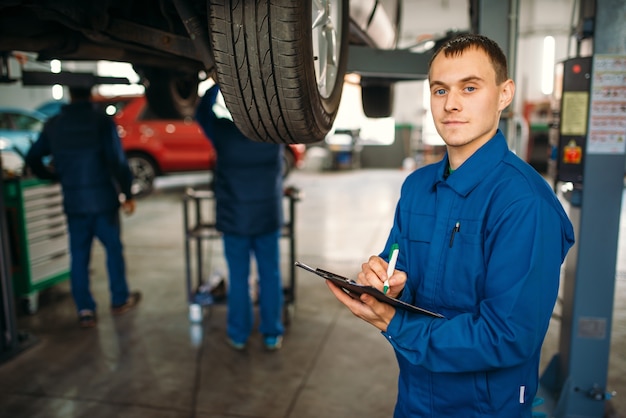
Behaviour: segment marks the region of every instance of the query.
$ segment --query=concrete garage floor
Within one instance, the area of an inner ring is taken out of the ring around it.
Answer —
[[[254,335],[246,352],[234,352],[225,343],[225,306],[218,304],[204,310],[206,315],[201,324],[190,323],[186,295],[182,203],[183,188],[169,179],[158,192],[139,201],[136,214],[124,219],[124,238],[130,284],[143,292],[143,300],[136,310],[114,319],[108,311],[108,294],[102,248],[94,245],[92,287],[100,309],[97,329],[79,330],[67,282],[40,293],[40,308],[34,316],[18,316],[18,325],[38,342],[0,366],[0,417],[179,418],[187,417],[208,418],[300,418],[391,417],[396,393],[397,366],[392,350],[383,337],[372,327],[355,318],[335,300],[318,277],[302,271],[297,271],[294,307],[282,350],[274,353],[263,351],[259,335]],[[356,274],[362,261],[382,247],[390,226],[401,182],[408,173],[400,170],[363,170],[326,173],[294,172],[287,183],[299,187],[305,196],[297,206],[296,240],[297,260],[348,275]],[[626,342],[626,215],[623,207],[608,388],[619,393],[608,405],[612,416],[626,417],[626,360],[623,348]],[[206,273],[225,270],[219,240],[205,250]],[[554,320],[544,347],[544,366],[558,347],[558,320]],[[286,284],[289,277],[288,241],[283,239],[283,270]]]

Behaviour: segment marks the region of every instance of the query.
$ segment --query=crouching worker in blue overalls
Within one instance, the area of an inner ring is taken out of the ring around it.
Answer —
[[[275,350],[281,347],[284,330],[282,319],[283,299],[279,247],[280,232],[283,221],[282,204],[283,191],[282,178],[282,167],[283,145],[251,141],[238,130],[225,106],[217,85],[213,85],[205,94],[196,111],[196,119],[216,150],[217,158],[213,184],[216,204],[216,229],[222,233],[225,256],[229,273],[227,331],[227,340],[232,349],[245,350],[254,322],[254,314],[249,288],[251,255],[255,256],[259,279],[260,332],[266,349]]]

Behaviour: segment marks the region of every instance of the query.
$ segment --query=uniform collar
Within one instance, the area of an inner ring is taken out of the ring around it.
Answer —
[[[504,159],[509,150],[506,140],[502,132],[498,129],[495,135],[480,148],[446,179],[444,176],[448,169],[449,164],[447,152],[441,161],[437,171],[438,175],[435,183],[446,182],[448,186],[461,195],[466,196]]]

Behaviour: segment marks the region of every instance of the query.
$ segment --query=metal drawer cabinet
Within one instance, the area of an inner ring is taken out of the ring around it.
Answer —
[[[65,215],[63,211],[61,189],[59,184],[32,179],[16,179],[5,182],[4,187],[7,222],[9,230],[9,242],[11,257],[11,271],[15,293],[20,299],[22,307],[28,314],[36,313],[38,306],[38,292],[69,278],[69,263],[70,259]]]

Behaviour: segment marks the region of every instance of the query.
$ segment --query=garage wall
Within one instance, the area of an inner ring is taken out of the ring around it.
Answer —
[[[52,97],[50,88],[33,87],[28,89],[24,89],[20,81],[10,84],[0,84],[0,106],[7,107],[34,109],[35,105],[51,99]],[[21,66],[15,58],[9,58],[9,73],[11,78],[16,79],[21,79]],[[45,69],[49,69],[49,66],[43,66],[43,64],[28,62],[25,64],[27,69],[41,71]]]
[[[0,84],[0,106],[33,109],[37,108],[41,104],[53,100],[52,91],[52,87],[24,87],[19,81],[11,84]],[[28,71],[49,71],[50,67],[49,63],[36,61],[36,54],[23,54],[25,61],[21,64],[14,58],[10,58],[10,72],[11,78],[21,79],[21,68],[23,68]],[[62,67],[62,71],[89,72],[96,72],[96,63],[92,62],[63,62]]]
[[[542,2],[532,1],[521,1],[518,42],[518,58],[516,72],[517,83],[521,85],[521,90],[518,86],[518,101],[539,101],[547,98],[541,91],[541,77],[543,42],[544,37],[552,35],[555,39],[555,62],[562,61],[575,51],[570,51],[570,39],[569,35],[574,4],[574,0],[551,0]]]

